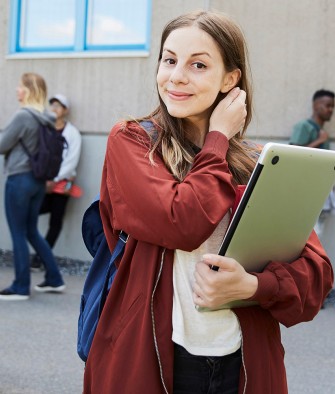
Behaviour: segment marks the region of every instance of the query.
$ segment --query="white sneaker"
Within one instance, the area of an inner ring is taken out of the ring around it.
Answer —
[[[30,296],[28,295],[23,295],[15,293],[10,290],[6,289],[0,291],[0,300],[5,301],[21,301],[28,300]]]
[[[60,293],[64,291],[66,287],[65,284],[63,284],[59,286],[53,286],[49,285],[45,282],[42,282],[42,283],[35,286],[34,289],[39,292],[53,292]]]

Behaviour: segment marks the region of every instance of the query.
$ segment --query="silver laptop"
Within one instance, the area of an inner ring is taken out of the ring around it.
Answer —
[[[267,143],[264,147],[239,205],[232,219],[218,254],[234,258],[249,272],[261,272],[270,261],[291,262],[299,256],[309,237],[317,220],[326,199],[335,183],[335,151],[318,149],[274,143]],[[250,305],[250,303],[242,301],[237,301],[221,307],[228,307]]]

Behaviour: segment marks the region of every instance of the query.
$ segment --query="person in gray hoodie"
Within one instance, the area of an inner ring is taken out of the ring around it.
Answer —
[[[7,177],[5,187],[5,211],[13,245],[15,277],[11,285],[0,292],[0,300],[28,300],[30,295],[30,267],[28,241],[42,259],[46,267],[45,280],[34,288],[39,292],[61,292],[66,288],[49,245],[40,234],[37,227],[39,210],[45,194],[45,182],[35,178],[32,172],[28,156],[20,142],[21,139],[31,154],[37,153],[38,145],[38,139],[39,121],[44,124],[56,122],[53,114],[46,111],[45,106],[47,94],[47,88],[44,80],[40,75],[33,73],[25,73],[21,77],[17,90],[17,97],[21,107],[0,134],[0,154],[5,154],[5,173]],[[38,116],[38,122],[33,115]]]

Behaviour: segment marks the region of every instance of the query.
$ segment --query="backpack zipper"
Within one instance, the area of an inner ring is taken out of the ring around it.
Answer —
[[[159,271],[157,277],[151,298],[151,314],[153,331],[154,343],[155,348],[158,361],[159,364],[160,376],[163,387],[166,394],[169,394],[164,380],[163,373],[163,368],[161,362],[158,346],[156,332],[156,326],[154,313],[153,304],[155,292],[158,285],[158,283],[160,279],[163,267],[164,262],[164,258],[166,249],[165,248],[162,252]]]

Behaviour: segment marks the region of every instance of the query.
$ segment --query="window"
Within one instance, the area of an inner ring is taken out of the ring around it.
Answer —
[[[151,0],[22,0],[11,0],[10,54],[40,52],[71,52],[118,51],[149,51],[149,40],[151,9]]]

